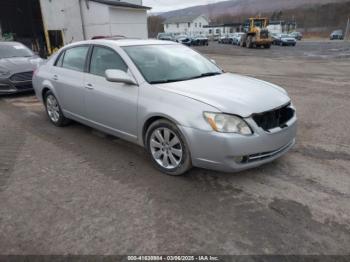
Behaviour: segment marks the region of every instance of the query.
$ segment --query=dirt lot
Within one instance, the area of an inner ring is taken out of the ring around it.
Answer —
[[[350,43],[336,42],[304,42],[295,47],[274,47],[270,50],[250,50],[216,44],[198,49],[214,59],[226,70],[260,78],[282,86],[287,89],[298,110],[299,124],[298,143],[290,153],[277,161],[257,169],[235,174],[227,174],[197,169],[182,177],[168,177],[154,170],[143,149],[78,124],[60,130],[49,123],[41,105],[32,95],[11,96],[0,98],[0,254],[223,254],[350,254],[350,134]]]

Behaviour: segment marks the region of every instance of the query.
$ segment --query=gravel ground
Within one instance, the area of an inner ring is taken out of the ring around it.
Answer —
[[[296,47],[274,47],[270,50],[251,50],[215,44],[198,49],[217,61],[225,70],[252,76],[272,82],[286,88],[298,109],[299,129],[297,145],[289,154],[274,162],[256,169],[234,174],[225,174],[196,168],[184,177],[170,177],[155,171],[143,149],[114,137],[109,136],[79,124],[73,124],[65,128],[57,128],[50,124],[40,103],[31,95],[9,96],[0,98],[0,254],[169,254],[331,254],[350,255],[350,74],[349,43],[339,42],[302,42]]]

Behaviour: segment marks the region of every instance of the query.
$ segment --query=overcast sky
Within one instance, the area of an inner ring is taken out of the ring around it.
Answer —
[[[147,6],[152,7],[151,13],[152,12],[161,12],[184,8],[197,5],[205,5],[211,3],[219,2],[225,0],[143,0],[143,5]]]

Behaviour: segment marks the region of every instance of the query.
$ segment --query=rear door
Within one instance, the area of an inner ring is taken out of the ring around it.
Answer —
[[[110,82],[106,80],[105,73],[106,69],[117,69],[128,73],[132,77],[127,65],[118,53],[114,49],[104,46],[96,45],[92,48],[88,73],[85,78],[86,93],[85,98],[87,115],[88,119],[93,121],[96,124],[128,139],[133,140],[137,139],[137,113],[138,91],[138,86],[121,83]]]
[[[78,117],[85,117],[86,115],[84,99],[84,80],[86,68],[86,63],[89,49],[89,45],[83,45],[70,48],[64,51],[60,56],[56,64],[51,71],[53,84],[63,111]]]

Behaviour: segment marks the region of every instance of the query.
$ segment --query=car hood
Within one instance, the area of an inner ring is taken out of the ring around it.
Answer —
[[[185,81],[163,84],[155,85],[159,88],[185,96],[202,102],[210,105],[225,113],[235,114],[243,117],[247,117],[255,113],[260,113],[268,111],[281,106],[290,102],[290,98],[284,89],[270,83],[261,80],[229,73],[225,73],[220,75]]]
[[[41,58],[34,56],[32,57],[24,57],[8,58],[0,59],[0,70],[6,71],[10,71],[12,74],[14,73],[30,71],[34,71],[43,61]]]

